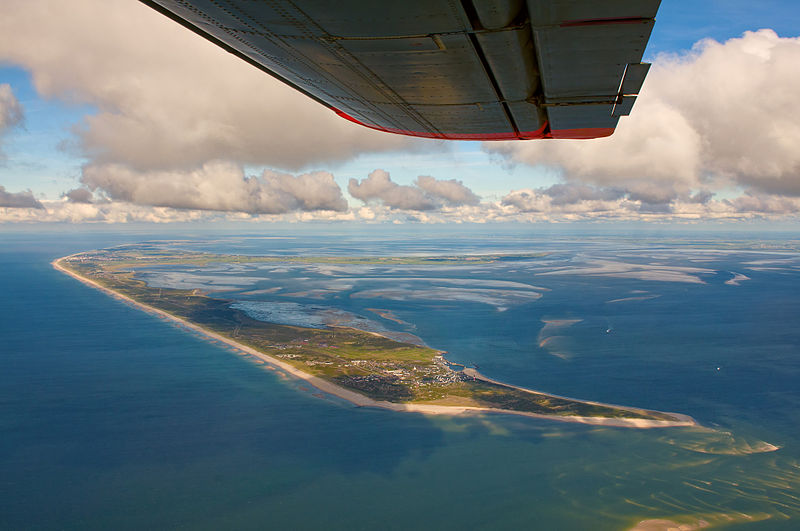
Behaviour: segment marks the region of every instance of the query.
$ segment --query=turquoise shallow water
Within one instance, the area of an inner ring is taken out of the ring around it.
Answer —
[[[103,295],[50,268],[49,261],[66,253],[148,239],[150,235],[7,234],[0,236],[0,431],[0,527],[5,529],[218,528],[451,529],[625,529],[646,518],[700,520],[742,529],[796,529],[800,511],[800,385],[800,285],[795,265],[746,265],[756,260],[794,259],[794,255],[718,254],[698,257],[696,241],[646,243],[616,238],[547,241],[527,239],[523,234],[445,238],[306,235],[287,241],[203,236],[182,246],[240,253],[364,254],[548,250],[573,266],[598,259],[712,269],[701,284],[579,275],[535,276],[521,268],[447,275],[521,281],[547,288],[541,299],[505,309],[479,302],[369,299],[348,296],[356,289],[376,288],[380,272],[358,272],[374,279],[325,299],[290,299],[300,304],[330,305],[380,321],[368,308],[389,309],[414,330],[382,320],[384,326],[414,333],[433,346],[447,350],[451,360],[475,365],[492,378],[564,395],[686,413],[700,420],[704,429],[637,430],[601,428],[507,416],[436,418],[357,408],[336,399],[320,399],[300,385],[203,339]],[[543,347],[543,319],[583,319],[571,326],[546,333]],[[641,301],[607,303],[634,290],[659,296]],[[745,273],[751,280],[728,286],[729,271]],[[286,284],[301,275],[290,271],[271,275]],[[765,442],[781,449],[762,453]]]

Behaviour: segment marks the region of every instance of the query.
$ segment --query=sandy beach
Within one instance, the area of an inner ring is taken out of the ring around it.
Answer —
[[[685,415],[669,413],[681,420],[677,421],[665,421],[641,419],[545,415],[519,411],[470,406],[449,406],[429,404],[403,404],[374,400],[358,393],[354,392],[302,371],[288,363],[161,310],[139,302],[122,294],[116,292],[90,279],[83,277],[61,265],[61,262],[75,255],[70,255],[50,262],[54,268],[76,279],[85,284],[147,312],[157,315],[207,337],[216,340],[279,369],[296,378],[304,381],[321,391],[348,401],[357,406],[379,408],[402,412],[412,412],[433,415],[475,415],[487,413],[509,414],[558,421],[607,426],[634,428],[658,428],[697,425],[692,418]],[[472,370],[467,374],[489,382],[507,385],[487,378],[476,371]],[[579,400],[584,403],[607,406],[603,403]],[[636,409],[620,406],[611,406],[636,412]],[[532,390],[519,388],[527,392]]]

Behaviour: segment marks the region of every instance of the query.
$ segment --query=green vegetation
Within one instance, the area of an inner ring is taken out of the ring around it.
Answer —
[[[199,265],[230,262],[293,262],[355,264],[479,263],[508,259],[531,259],[534,255],[414,258],[270,257],[239,257],[198,253],[180,253],[144,245],[87,252],[62,259],[61,266],[143,304],[159,309],[297,367],[301,370],[376,400],[400,403],[424,403],[457,406],[475,406],[549,415],[667,420],[678,420],[668,414],[593,404],[542,394],[476,378],[469,372],[454,371],[437,350],[395,341],[374,334],[347,328],[316,329],[274,324],[252,319],[243,312],[230,307],[230,301],[210,297],[196,290],[152,288],[136,277],[136,268],[166,264]]]

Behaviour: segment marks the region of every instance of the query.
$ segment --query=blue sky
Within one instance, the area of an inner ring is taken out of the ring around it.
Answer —
[[[92,105],[70,104],[61,100],[40,97],[32,85],[29,72],[19,66],[7,66],[0,69],[0,82],[10,84],[15,95],[24,108],[25,121],[22,127],[12,132],[3,144],[3,149],[7,157],[5,164],[0,165],[0,183],[13,190],[30,188],[51,198],[56,198],[63,192],[76,186],[81,164],[86,161],[77,151],[67,148],[72,138],[71,129],[82,121],[83,117],[96,111]]]
[[[663,52],[672,52],[689,48],[696,42],[707,37],[720,41],[739,36],[744,32],[765,28],[771,28],[783,37],[794,37],[800,35],[800,4],[791,0],[762,0],[757,2],[740,0],[663,0],[657,18],[657,23],[648,45],[647,56],[652,60],[656,54]]]
[[[258,175],[265,169],[292,172],[330,171],[350,206],[357,209],[363,203],[346,194],[350,179],[364,180],[373,170],[380,168],[389,172],[393,184],[409,187],[419,175],[429,175],[441,180],[457,180],[487,203],[514,205],[521,211],[533,212],[537,207],[524,206],[521,198],[508,198],[511,191],[546,189],[557,184],[568,184],[583,194],[577,187],[587,186],[596,190],[625,189],[624,201],[643,201],[649,205],[670,200],[687,202],[707,188],[721,200],[741,194],[763,196],[761,209],[780,209],[765,206],[767,199],[794,201],[792,176],[782,169],[780,175],[767,175],[758,183],[745,177],[731,179],[729,163],[704,163],[695,176],[670,192],[674,196],[663,199],[664,189],[653,191],[641,184],[628,186],[632,179],[616,182],[604,176],[612,170],[599,165],[595,175],[569,164],[570,159],[581,155],[564,155],[567,161],[541,152],[544,148],[500,148],[475,142],[451,142],[406,149],[385,147],[353,153],[342,160],[310,160],[301,167],[236,159],[246,175]],[[76,129],[86,128],[86,118],[101,114],[100,109],[114,112],[107,92],[93,99],[96,92],[49,86],[42,95],[34,86],[32,75],[52,76],[52,65],[43,65],[34,53],[13,48],[35,46],[32,40],[21,40],[16,44],[11,40],[0,46],[0,85],[7,84],[24,110],[24,124],[7,131],[0,139],[0,148],[6,157],[0,164],[0,184],[10,194],[30,190],[40,201],[56,201],[67,191],[87,185],[81,169],[84,165],[99,163]],[[796,37],[800,32],[800,4],[789,0],[769,0],[758,2],[735,0],[674,1],[666,0],[662,3],[645,58],[659,64],[661,54],[683,54],[701,39],[711,38],[723,43],[748,31],[766,28],[774,30],[780,38]],[[36,17],[33,5],[46,12],[58,3],[38,2],[11,2],[8,6],[8,20],[24,21],[29,9],[31,19]],[[97,10],[95,24],[104,25],[104,14]],[[75,47],[75,63],[82,62],[81,48]],[[686,91],[703,91],[707,88],[687,86]],[[93,0],[86,0],[89,11]],[[787,161],[788,168],[797,161]]]

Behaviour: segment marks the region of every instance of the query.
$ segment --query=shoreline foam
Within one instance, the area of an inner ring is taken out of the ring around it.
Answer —
[[[61,265],[62,261],[82,253],[76,253],[52,261],[51,265],[57,270],[70,276],[87,285],[134,306],[146,312],[160,316],[207,337],[218,341],[276,367],[326,393],[343,399],[359,407],[373,407],[402,412],[414,412],[431,415],[471,415],[485,413],[508,414],[566,422],[617,427],[640,428],[655,428],[689,426],[698,424],[690,416],[669,413],[683,420],[675,421],[666,421],[643,419],[547,415],[521,411],[471,406],[443,406],[430,404],[396,403],[375,400],[305,372],[283,361],[178,317],[160,309],[144,304],[104,286]],[[581,400],[575,400],[580,402],[597,405],[608,405],[603,403]],[[474,371],[480,379],[497,383],[485,377]],[[636,409],[619,406],[612,406],[627,410]],[[547,393],[540,393],[550,396],[557,396]],[[381,335],[373,332],[366,332],[376,335]],[[520,388],[526,391],[532,390]]]

